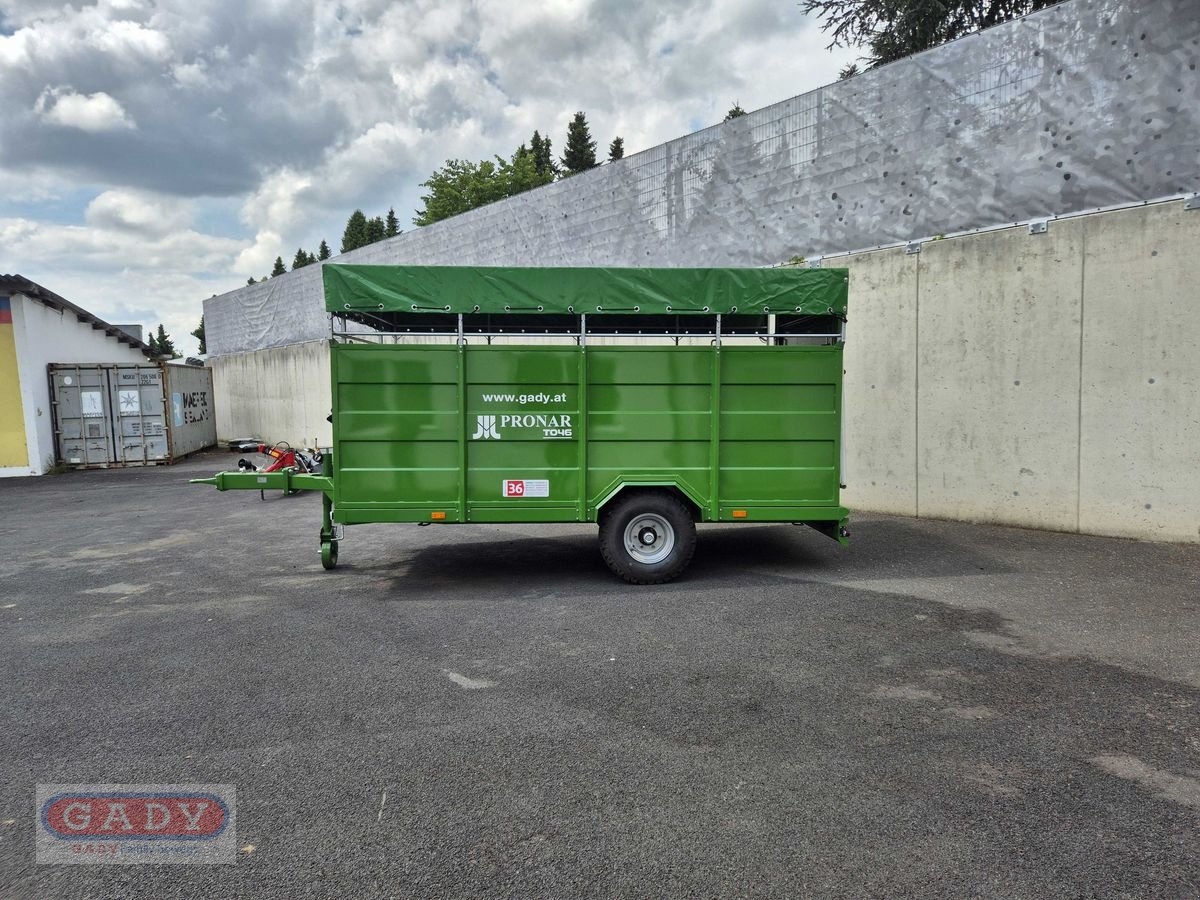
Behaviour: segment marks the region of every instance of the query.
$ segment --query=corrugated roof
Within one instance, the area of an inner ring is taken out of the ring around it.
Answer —
[[[120,342],[140,350],[147,356],[152,358],[156,355],[150,346],[73,303],[23,276],[4,274],[0,276],[0,296],[23,295],[61,312],[74,314],[79,322],[90,324],[93,329],[103,331],[109,336]]]

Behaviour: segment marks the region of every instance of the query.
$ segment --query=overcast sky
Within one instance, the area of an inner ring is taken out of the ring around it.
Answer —
[[[407,231],[425,178],[446,159],[508,155],[536,129],[549,134],[559,155],[570,115],[584,109],[602,150],[614,135],[623,135],[627,155],[719,121],[735,99],[749,111],[828,83],[855,53],[825,50],[827,39],[792,3],[775,0],[421,0],[324,2],[239,0],[106,0],[84,4],[50,0],[0,0],[0,272],[20,273],[114,323],[166,324],[180,350],[192,352],[203,299],[267,274],[277,254],[289,265],[298,246],[314,251],[323,237],[336,253],[346,217],[356,206],[373,216],[393,206]]]

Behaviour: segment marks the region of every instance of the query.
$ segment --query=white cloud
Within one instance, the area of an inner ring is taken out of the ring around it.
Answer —
[[[92,133],[137,128],[135,123],[118,101],[105,92],[98,92],[88,95],[79,94],[68,88],[47,88],[38,98],[36,108],[39,114],[45,121],[61,126],[75,128]]]
[[[253,244],[239,251],[232,267],[237,274],[260,278],[269,274],[273,267],[273,262],[276,257],[285,255],[283,239],[278,232],[267,229],[261,229],[256,233]]]
[[[88,225],[99,228],[108,228],[150,235],[164,236],[189,227],[192,219],[190,201],[180,198],[153,194],[148,192],[114,189],[100,194],[89,203],[85,212],[85,219]]]

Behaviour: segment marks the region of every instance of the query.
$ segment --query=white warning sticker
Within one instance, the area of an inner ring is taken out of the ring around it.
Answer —
[[[91,417],[104,417],[102,392],[98,391],[85,391],[81,392],[80,396],[81,406],[81,415],[86,418]]]
[[[539,498],[549,498],[549,481],[545,479],[526,479],[522,480],[512,479],[504,479],[502,486],[502,496],[508,498],[524,498],[528,497]]]
[[[134,415],[140,413],[140,399],[139,394],[136,390],[130,391],[123,390],[119,392],[119,407],[121,415]]]

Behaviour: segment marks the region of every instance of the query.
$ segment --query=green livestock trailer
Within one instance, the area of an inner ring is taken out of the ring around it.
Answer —
[[[228,472],[195,481],[226,489],[316,490],[322,492],[321,561],[333,569],[345,526],[372,523],[598,523],[602,556],[615,573],[633,584],[664,583],[681,573],[694,553],[697,523],[801,523],[845,543],[848,511],[840,505],[842,368],[848,286],[847,270],[797,267],[708,269],[355,266],[324,265],[325,306],[331,315],[332,447],[324,456],[324,474]]]

